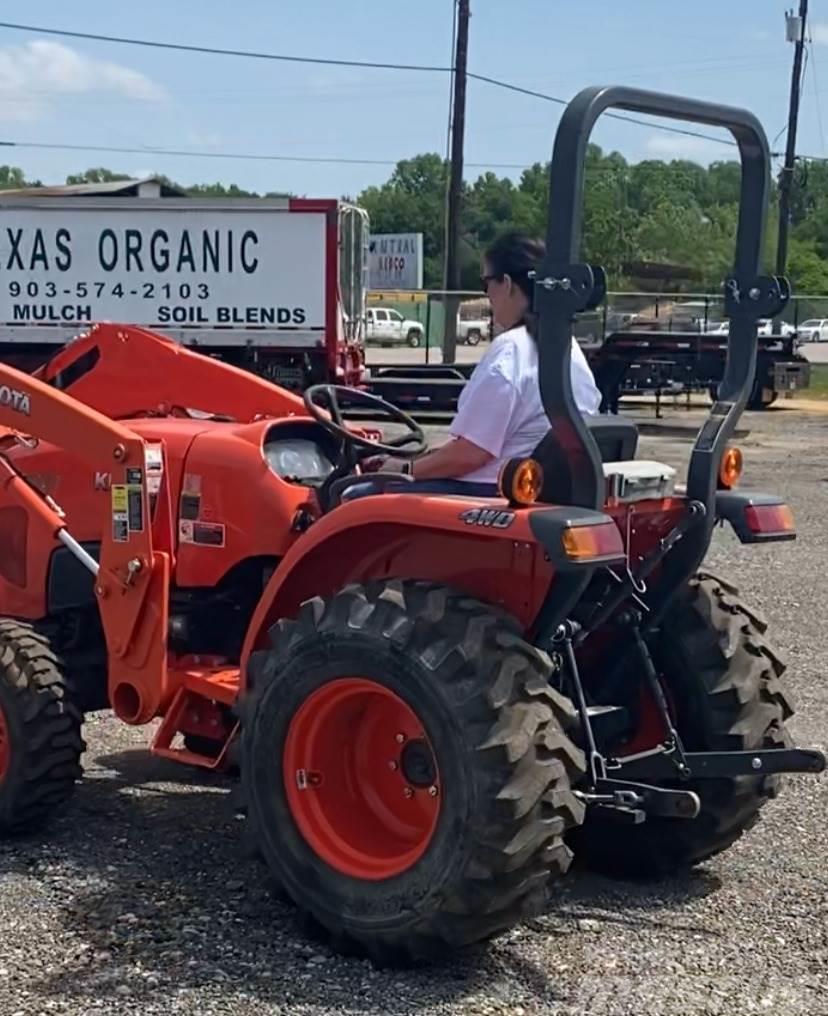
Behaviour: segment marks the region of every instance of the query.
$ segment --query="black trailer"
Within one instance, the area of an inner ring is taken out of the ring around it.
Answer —
[[[611,332],[601,341],[579,340],[603,396],[601,412],[617,412],[620,400],[631,395],[707,392],[714,401],[724,374],[728,342],[728,333],[658,332],[631,329]],[[413,365],[381,364],[369,366],[368,390],[422,417],[452,414],[456,410],[457,400],[475,365],[471,363]],[[795,347],[795,337],[788,335],[759,335],[755,377],[747,405],[749,410],[763,410],[773,404],[780,394],[809,387],[810,363]]]

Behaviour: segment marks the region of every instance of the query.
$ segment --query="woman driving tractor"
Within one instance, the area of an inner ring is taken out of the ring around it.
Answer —
[[[544,243],[514,230],[501,236],[486,250],[482,263],[481,284],[488,297],[494,321],[504,329],[475,368],[458,401],[458,410],[450,429],[451,440],[413,460],[375,457],[363,463],[363,470],[408,473],[414,481],[383,488],[387,492],[454,494],[483,497],[498,496],[497,480],[502,465],[511,458],[530,455],[551,426],[540,395],[534,315],[531,311],[533,283],[529,273],[538,269],[545,252]],[[576,406],[584,414],[597,414],[602,398],[580,346],[573,338],[571,350],[571,385]],[[346,500],[376,492],[374,485],[368,482],[349,487]]]

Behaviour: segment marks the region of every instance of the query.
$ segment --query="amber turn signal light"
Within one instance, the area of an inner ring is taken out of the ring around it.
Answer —
[[[726,489],[731,489],[736,486],[742,474],[743,462],[742,454],[739,448],[733,447],[728,447],[723,454],[719,469],[719,478],[720,486]]]
[[[543,485],[543,470],[539,463],[532,458],[508,460],[501,471],[498,484],[501,495],[514,505],[532,505],[540,496]]]
[[[597,525],[571,526],[562,533],[562,546],[567,558],[574,562],[599,561],[607,559],[624,558],[624,547],[617,527],[613,522]]]

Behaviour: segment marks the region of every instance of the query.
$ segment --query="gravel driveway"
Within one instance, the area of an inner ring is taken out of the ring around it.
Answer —
[[[366,963],[337,958],[302,936],[288,907],[270,895],[262,869],[241,854],[241,830],[230,809],[227,780],[184,770],[146,755],[147,731],[119,726],[107,716],[92,716],[87,723],[86,778],[69,810],[43,838],[0,844],[0,1016],[47,1014],[283,1014],[482,1013],[693,1016],[768,1012],[774,1016],[825,1014],[828,1002],[828,779],[791,776],[781,797],[766,808],[762,823],[731,851],[684,878],[643,885],[611,881],[574,871],[547,915],[514,931],[486,953],[451,959],[443,968],[414,972],[379,972]],[[710,564],[733,577],[772,620],[772,632],[790,660],[789,683],[798,710],[791,727],[799,744],[825,747],[828,740],[828,659],[824,639],[828,601],[826,506],[828,487],[828,418],[783,410],[744,417],[747,484],[786,493],[797,515],[801,539],[795,544],[742,549],[728,532],[718,532]],[[680,465],[688,450],[676,441],[645,438],[640,453]]]

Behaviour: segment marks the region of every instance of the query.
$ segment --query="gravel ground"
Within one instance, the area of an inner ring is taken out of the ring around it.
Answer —
[[[147,756],[145,731],[120,726],[107,716],[92,716],[87,725],[87,771],[72,806],[43,838],[0,844],[0,1016],[47,1014],[248,1014],[354,1014],[405,1013],[621,1016],[771,1013],[777,1016],[825,1014],[828,994],[828,780],[791,776],[784,794],[765,809],[765,820],[739,844],[689,877],[642,885],[573,873],[547,914],[499,941],[492,948],[427,971],[381,972],[364,963],[338,958],[299,934],[289,908],[270,896],[262,868],[244,857],[224,778],[192,773]],[[800,540],[777,548],[741,548],[729,533],[717,533],[710,564],[737,580],[771,620],[776,639],[790,659],[788,683],[798,709],[791,728],[799,744],[826,747],[828,712],[824,632],[828,561],[825,510],[828,450],[824,437],[828,418],[784,410],[744,417],[747,484],[786,493],[798,517]],[[641,453],[680,465],[688,452],[678,440],[644,438]]]

